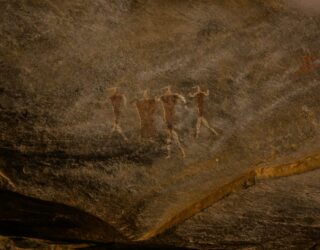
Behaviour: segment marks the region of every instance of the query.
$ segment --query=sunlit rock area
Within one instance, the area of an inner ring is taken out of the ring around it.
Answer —
[[[93,0],[0,0],[0,249],[253,249],[320,249],[320,12],[319,0]]]

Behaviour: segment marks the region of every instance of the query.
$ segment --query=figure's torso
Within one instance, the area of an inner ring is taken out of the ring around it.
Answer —
[[[156,129],[154,125],[154,116],[156,108],[156,103],[155,99],[142,99],[144,100],[140,100],[136,101],[136,106],[138,110],[140,118],[141,124],[141,137],[145,138],[149,138],[155,136]]]
[[[144,100],[140,100],[136,101],[136,105],[140,116],[141,120],[146,121],[148,121],[153,120],[153,116],[155,112],[156,108],[156,101],[153,99],[142,99]]]
[[[204,102],[205,94],[201,92],[197,94],[196,97],[197,106],[198,110],[198,114],[200,117],[204,116]]]
[[[169,94],[171,95],[163,95],[161,98],[162,104],[163,104],[165,120],[167,125],[167,128],[171,130],[172,128],[173,130],[173,126],[175,111],[175,106],[177,102],[178,98],[178,96],[174,94]]]
[[[121,109],[123,105],[123,96],[119,94],[115,94],[111,96],[110,97],[110,98],[113,109],[116,121],[119,119],[121,113]]]

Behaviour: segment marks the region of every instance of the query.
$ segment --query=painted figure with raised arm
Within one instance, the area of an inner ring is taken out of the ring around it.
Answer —
[[[179,136],[178,135],[174,128],[175,110],[176,105],[179,100],[183,102],[184,103],[186,103],[185,97],[177,93],[173,93],[171,89],[171,86],[168,86],[164,88],[164,93],[162,96],[158,97],[162,104],[164,117],[164,120],[166,124],[166,129],[168,134],[167,141],[167,158],[171,158],[171,150],[172,142],[176,143],[181,153],[183,158],[185,157],[185,152],[180,142]]]
[[[110,94],[109,98],[111,102],[113,110],[114,115],[114,119],[112,127],[112,134],[116,132],[127,142],[128,140],[124,133],[123,132],[120,123],[120,119],[123,107],[126,106],[127,100],[126,96],[120,91],[118,87],[112,87],[114,88],[109,88]]]
[[[140,138],[143,139],[150,139],[155,136],[156,132],[155,123],[154,124],[155,119],[156,105],[156,100],[155,98],[151,98],[149,94],[149,90],[145,89],[143,93],[143,98],[134,100],[130,103],[135,103],[139,116],[140,120]]]
[[[211,132],[217,135],[218,135],[217,131],[212,127],[209,124],[206,118],[205,119],[204,102],[205,97],[209,96],[209,90],[205,91],[201,90],[200,86],[196,86],[192,88],[195,89],[195,92],[189,94],[190,97],[195,98],[196,102],[197,110],[197,114],[196,133],[196,138],[198,138],[200,131],[201,125],[203,125],[208,128]]]

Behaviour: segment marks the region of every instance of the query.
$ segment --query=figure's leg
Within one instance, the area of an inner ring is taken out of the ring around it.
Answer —
[[[117,124],[116,120],[114,120],[112,125],[111,132],[108,136],[109,141],[110,140],[115,132],[117,131]]]
[[[201,118],[198,117],[197,119],[196,126],[196,132],[195,137],[198,138],[199,136],[201,125]]]
[[[114,121],[112,126],[112,130],[111,133],[113,134],[117,129],[117,125],[116,121]]]
[[[166,142],[167,140],[167,147],[166,145],[167,150],[167,154],[166,158],[168,159],[171,158],[171,149],[172,139],[172,135],[171,131],[168,130],[168,136]]]
[[[142,127],[142,122],[140,117],[140,138],[139,139],[140,143],[143,141],[144,129],[143,125]]]
[[[178,134],[173,130],[172,132],[173,138],[177,144],[179,148],[179,150],[180,150],[183,157],[184,159],[186,155],[185,156],[185,152],[180,142]]]
[[[203,117],[201,117],[201,120],[204,126],[208,128],[211,132],[217,135],[218,135],[218,133],[215,129],[210,126],[207,120]]]
[[[123,132],[122,129],[119,124],[117,124],[116,129],[117,132],[121,135],[125,142],[128,142],[128,139]]]

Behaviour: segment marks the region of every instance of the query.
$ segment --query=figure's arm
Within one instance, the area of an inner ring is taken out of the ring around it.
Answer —
[[[205,93],[204,91],[204,95],[207,96],[209,95],[209,91],[208,89]]]
[[[185,97],[179,94],[176,94],[177,97],[185,104],[186,104],[186,101]]]
[[[157,102],[160,102],[161,101],[161,97],[163,96],[156,96],[154,97]]]
[[[194,98],[197,94],[197,92],[193,93],[189,93],[189,97]]]
[[[125,94],[122,95],[123,97],[124,106],[128,105],[127,104],[127,99]]]

